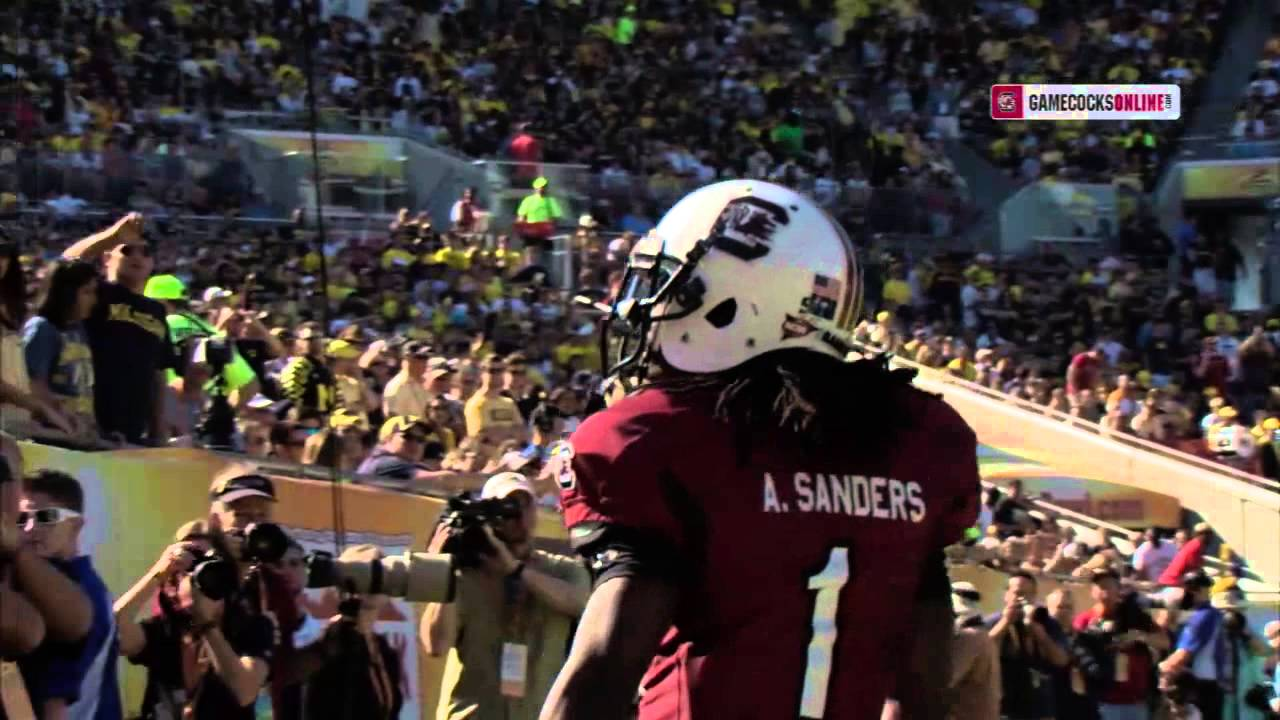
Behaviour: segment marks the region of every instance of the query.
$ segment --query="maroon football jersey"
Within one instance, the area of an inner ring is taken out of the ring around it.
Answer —
[[[572,436],[559,477],[569,535],[580,538],[600,523],[661,534],[676,548],[694,575],[682,589],[675,620],[642,683],[641,720],[732,720],[798,718],[873,720],[878,717],[911,641],[909,624],[924,563],[929,554],[960,539],[976,517],[979,487],[975,434],[943,401],[906,386],[901,390],[917,421],[896,446],[859,450],[857,438],[822,456],[807,454],[783,441],[758,445],[747,458],[737,451],[728,425],[711,417],[714,397],[703,391],[643,390],[588,418]]]

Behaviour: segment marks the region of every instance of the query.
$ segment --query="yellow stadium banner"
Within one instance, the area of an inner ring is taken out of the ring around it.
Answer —
[[[186,449],[154,449],[85,453],[26,443],[22,444],[26,471],[56,469],[78,478],[85,492],[85,528],[82,535],[82,551],[93,556],[94,565],[114,595],[120,595],[148,570],[183,522],[208,516],[208,490],[214,476],[239,464],[207,451]],[[273,476],[278,498],[274,519],[309,551],[335,551],[334,527],[335,507],[340,508],[346,544],[372,543],[392,555],[409,549],[424,550],[444,503],[439,499],[393,492],[376,488]],[[380,620],[377,628],[401,654],[405,669],[402,681],[405,704],[400,720],[434,717],[444,660],[430,658],[422,650],[417,631],[421,608],[396,600]],[[144,673],[122,660],[126,712],[135,712],[141,703],[145,681]],[[333,615],[334,598],[323,591],[308,591],[307,606],[321,621]],[[539,518],[539,537],[564,540],[565,534],[559,516],[546,512]],[[269,702],[259,702],[259,717],[270,717]]]

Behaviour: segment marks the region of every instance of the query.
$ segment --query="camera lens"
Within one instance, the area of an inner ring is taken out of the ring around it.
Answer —
[[[273,523],[259,523],[250,527],[246,535],[243,554],[246,559],[260,562],[273,563],[279,562],[288,550],[289,538],[281,527]]]
[[[213,600],[222,600],[226,598],[235,590],[238,585],[237,571],[233,564],[216,557],[210,557],[197,564],[192,573],[192,581],[202,594]]]

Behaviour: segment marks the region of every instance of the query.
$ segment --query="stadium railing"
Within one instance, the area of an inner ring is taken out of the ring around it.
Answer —
[[[1275,157],[1280,155],[1280,137],[1260,138],[1236,138],[1226,134],[1210,134],[1208,135],[1190,135],[1182,137],[1177,160],[1243,159]]]
[[[1178,497],[1183,506],[1200,514],[1270,584],[1280,580],[1280,483],[1125,434],[1115,434],[1100,426],[900,358],[893,358],[894,365],[918,370],[917,385],[926,390],[939,393],[973,426],[981,442],[1052,467],[1061,472]]]

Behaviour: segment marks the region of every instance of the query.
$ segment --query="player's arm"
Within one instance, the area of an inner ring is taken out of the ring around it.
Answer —
[[[920,593],[913,610],[911,622],[913,633],[909,661],[900,668],[895,696],[899,705],[899,717],[903,720],[944,720],[948,715],[950,704],[949,680],[952,675],[952,639],[954,632],[954,612],[950,596],[950,587],[944,557],[940,551],[936,556],[928,559]]]
[[[954,613],[944,548],[963,539],[965,529],[972,526],[978,514],[978,501],[981,490],[976,435],[957,415],[935,433],[933,478],[940,488],[949,488],[942,497],[941,513],[937,520],[936,538],[924,564],[910,624],[910,653],[906,663],[900,665],[897,680],[897,695],[903,720],[943,720],[948,716],[950,701],[949,682],[952,672],[952,652],[954,629]]]
[[[589,599],[569,656],[549,694],[539,720],[592,720],[629,717],[642,676],[656,652],[663,635],[671,625],[677,596],[675,586],[664,580],[651,576],[617,576],[606,580],[596,588]]]

